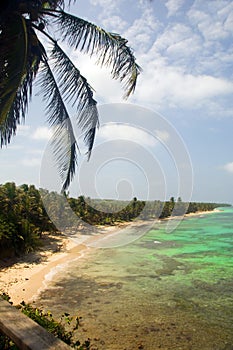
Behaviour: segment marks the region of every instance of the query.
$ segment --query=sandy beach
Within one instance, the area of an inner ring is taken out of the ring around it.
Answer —
[[[16,305],[23,301],[28,302],[32,302],[40,292],[42,290],[46,287],[46,281],[52,278],[54,274],[59,267],[63,268],[71,261],[87,256],[87,252],[96,248],[90,248],[85,244],[79,243],[77,238],[73,239],[62,233],[58,232],[53,234],[44,233],[42,236],[42,246],[37,250],[21,256],[17,258],[0,259],[0,293],[6,293],[11,297],[11,301]],[[119,230],[119,228],[126,227],[129,225],[138,225],[138,223],[122,223],[122,224],[111,226],[100,227],[101,235],[106,235],[113,234]],[[89,238],[90,243],[98,238],[94,236]]]
[[[28,253],[19,258],[11,258],[0,261],[0,291],[9,294],[14,304],[18,304],[23,300],[26,302],[32,301],[40,291],[40,290],[46,286],[45,278],[50,272],[54,268],[58,265],[66,263],[71,260],[81,256],[87,248],[85,245],[78,245],[76,244],[66,236],[60,233],[51,235],[44,234],[42,246],[38,251]]]
[[[75,259],[79,259],[83,257],[87,257],[87,253],[91,253],[94,248],[90,248],[84,244],[77,243],[64,234],[59,232],[54,234],[43,233],[42,246],[37,250],[24,255],[18,258],[0,259],[0,293],[6,292],[11,297],[11,301],[16,305],[23,301],[28,302],[32,302],[40,292],[40,291],[46,287],[46,280],[51,279],[56,268],[60,266],[62,268],[71,261]],[[131,223],[126,223],[119,225],[106,227],[102,228],[104,236],[117,232],[118,228],[126,227],[133,224]],[[212,213],[213,212],[199,212],[186,215],[187,217],[196,216]],[[143,225],[146,223],[141,221],[140,223],[134,221],[133,225]]]

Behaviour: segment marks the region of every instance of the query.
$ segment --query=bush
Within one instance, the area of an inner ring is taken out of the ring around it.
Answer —
[[[29,317],[44,328],[55,336],[60,339],[73,348],[77,350],[90,350],[90,342],[88,338],[82,345],[79,340],[75,341],[74,338],[74,333],[78,328],[81,317],[71,317],[69,313],[64,313],[61,317],[59,321],[55,320],[50,312],[45,312],[41,309],[35,308],[31,305],[24,302],[22,302],[17,308],[21,310],[25,315]],[[17,350],[18,348],[8,337],[0,333],[0,350]],[[11,303],[10,298],[7,294],[3,293],[1,297]],[[68,326],[69,330],[66,329]]]

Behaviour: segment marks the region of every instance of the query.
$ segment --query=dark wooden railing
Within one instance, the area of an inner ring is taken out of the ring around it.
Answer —
[[[0,331],[9,337],[20,349],[25,350],[72,350],[69,346],[56,337],[49,333],[42,327],[36,323],[17,309],[4,300],[0,296]]]

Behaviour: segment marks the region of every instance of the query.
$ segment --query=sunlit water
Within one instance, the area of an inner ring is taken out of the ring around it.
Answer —
[[[91,249],[85,259],[73,261],[65,270],[58,273],[47,289],[41,295],[37,303],[50,310],[57,316],[65,312],[82,316],[82,322],[77,334],[81,341],[91,337],[92,349],[107,350],[130,350],[141,349],[154,350],[158,349],[233,350],[233,249],[232,241],[233,233],[233,208],[224,208],[223,211],[185,219],[173,233],[165,233],[166,221],[158,224],[142,238],[131,244],[120,248],[108,249]]]

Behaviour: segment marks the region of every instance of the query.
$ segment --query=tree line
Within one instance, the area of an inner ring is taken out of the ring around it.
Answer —
[[[42,232],[54,232],[57,230],[47,213],[43,204],[48,196],[49,200],[45,206],[49,213],[53,212],[53,222],[56,217],[65,216],[67,208],[63,207],[57,198],[64,198],[64,196],[59,195],[55,192],[50,192],[46,190],[36,189],[34,185],[29,185],[25,184],[18,186],[13,182],[8,182],[0,186],[0,256],[2,257],[27,252],[36,248],[42,236]],[[81,196],[77,198],[73,198],[66,194],[66,206],[72,209],[76,216],[85,222],[94,225],[113,225],[122,222],[131,221],[137,218],[144,219],[163,219],[173,215],[181,215],[185,212],[210,211],[218,207],[228,205],[223,203],[204,203],[196,202],[186,203],[180,198],[176,200],[172,197],[167,201],[163,202],[158,200],[145,202],[134,197],[131,201],[105,200],[92,199]],[[43,196],[43,202],[41,196],[41,192]],[[72,226],[72,221],[69,225]]]

